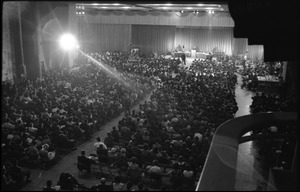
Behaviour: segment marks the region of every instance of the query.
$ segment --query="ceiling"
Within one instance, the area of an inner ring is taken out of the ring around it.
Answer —
[[[229,12],[227,4],[223,2],[221,3],[208,3],[210,2],[202,3],[189,3],[191,2],[183,3],[142,3],[144,2],[139,3],[125,2],[127,3],[122,2],[118,3],[116,2],[112,3],[94,2],[79,2],[81,3],[76,3],[76,8],[77,12],[87,12],[91,10],[96,11],[142,11],[149,12],[153,11],[166,12],[191,12],[195,13],[202,12],[214,13],[219,12]]]

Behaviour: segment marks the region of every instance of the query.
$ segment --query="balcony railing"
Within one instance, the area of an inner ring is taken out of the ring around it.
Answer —
[[[196,191],[234,191],[235,189],[236,173],[238,154],[239,145],[241,141],[241,137],[246,133],[252,131],[256,131],[260,130],[264,127],[278,124],[281,125],[284,123],[297,123],[297,113],[289,112],[277,112],[273,113],[261,113],[243,116],[225,122],[218,127],[212,140],[210,148],[199,181],[197,185]]]

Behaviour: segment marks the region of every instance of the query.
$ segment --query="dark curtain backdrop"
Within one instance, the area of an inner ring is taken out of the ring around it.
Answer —
[[[216,48],[220,51],[230,55],[232,54],[233,44],[232,46],[233,34],[233,29],[231,28],[176,28],[175,43],[176,48],[179,44],[182,47],[184,44],[185,49],[190,50],[196,48],[197,51],[211,51]]]
[[[88,52],[111,51],[129,51],[129,45],[131,41],[131,25],[115,24],[105,24],[89,23],[85,23],[79,22],[79,33],[80,43],[83,50]]]
[[[141,53],[144,54],[148,54],[152,52],[156,52],[159,54],[167,54],[167,53],[172,51],[174,47],[175,30],[175,26],[167,26],[147,25],[132,25],[132,35],[131,35],[133,47],[134,46],[139,48]]]

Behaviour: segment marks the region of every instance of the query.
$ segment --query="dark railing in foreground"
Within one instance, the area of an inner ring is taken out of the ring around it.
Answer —
[[[279,125],[287,123],[297,123],[297,113],[289,112],[277,112],[273,113],[261,113],[243,116],[225,122],[218,127],[212,140],[210,148],[199,181],[197,185],[196,191],[235,191],[236,171],[238,154],[238,150],[240,142],[241,137],[246,133],[250,131],[254,131],[259,130],[268,126]]]

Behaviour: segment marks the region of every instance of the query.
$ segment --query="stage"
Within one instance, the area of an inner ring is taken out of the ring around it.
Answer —
[[[174,52],[173,51],[172,56],[176,58],[179,57],[181,57],[184,53],[186,57],[190,57],[196,59],[194,58],[199,59],[204,59],[204,60],[208,58],[209,56],[209,54],[208,53],[200,52],[196,52],[192,50],[192,52]]]
[[[258,76],[258,81],[265,82],[274,82],[277,83],[275,82],[279,83],[279,81],[278,77],[274,76]]]
[[[279,81],[277,77],[273,76],[268,76],[262,77],[264,76],[258,76],[258,84],[257,91],[265,92],[268,93],[277,94],[279,90]]]

